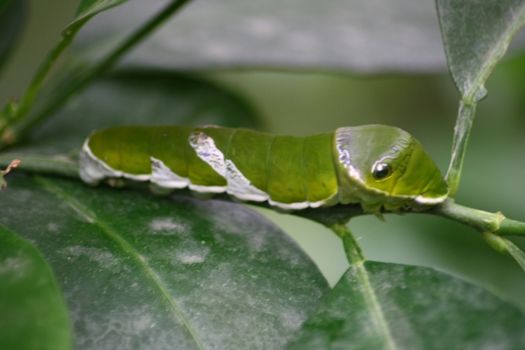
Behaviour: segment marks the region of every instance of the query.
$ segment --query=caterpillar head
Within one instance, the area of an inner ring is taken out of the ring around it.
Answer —
[[[441,203],[446,199],[448,192],[447,184],[444,180],[438,167],[416,139],[406,132],[398,128],[381,125],[366,125],[357,127],[340,128],[336,131],[335,143],[339,164],[349,183],[356,184],[360,202],[377,209],[382,206],[390,210],[395,210],[406,207],[413,209],[423,208]]]

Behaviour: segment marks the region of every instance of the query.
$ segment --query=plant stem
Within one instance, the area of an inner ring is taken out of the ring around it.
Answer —
[[[15,141],[16,137],[12,130],[9,129],[5,130],[10,124],[24,119],[34,105],[36,99],[40,93],[43,85],[55,63],[65,49],[70,45],[76,34],[82,26],[87,20],[80,22],[73,28],[62,32],[62,37],[56,46],[49,52],[44,60],[38,68],[25,93],[17,107],[11,110],[11,113],[5,114],[1,117],[5,118],[2,122],[2,135],[1,140],[2,144],[9,144]]]
[[[454,197],[457,192],[459,185],[465,156],[469,138],[475,115],[476,103],[474,100],[467,100],[463,99],[460,103],[454,133],[451,158],[446,176],[446,180],[449,187],[449,196]]]
[[[345,252],[348,260],[351,265],[361,264],[365,262],[365,259],[360,248],[347,225],[343,224],[335,224],[328,227],[333,231],[342,239]]]
[[[434,208],[430,213],[445,217],[472,227],[482,232],[495,232],[500,229],[501,224],[506,218],[500,213],[493,213],[471,208],[457,204],[451,198],[442,204]]]
[[[50,174],[73,178],[78,178],[78,162],[70,157],[63,155],[48,156],[44,155],[28,155],[12,153],[7,153],[0,156],[0,167],[5,167],[14,159],[20,159],[20,164],[17,168],[17,170],[33,173]]]
[[[510,219],[506,219],[501,223],[499,231],[494,232],[500,235],[504,235],[509,236],[513,235],[518,236],[525,236],[525,222]]]
[[[456,203],[451,198],[442,204],[434,208],[429,213],[447,218],[464,224],[474,228],[481,232],[492,232],[492,233],[504,236],[509,236],[514,235],[525,236],[525,222],[508,219],[500,212],[493,213],[460,205]]]
[[[2,143],[11,143],[15,142],[22,137],[34,126],[44,120],[64,104],[73,95],[85,87],[95,78],[106,72],[126,53],[135,46],[155,29],[190,0],[174,0],[162,10],[143,25],[122,42],[118,47],[98,62],[86,70],[73,82],[67,86],[38,112],[25,116],[26,112],[31,108],[43,82],[52,64],[58,56],[74,37],[74,33],[70,35],[67,43],[63,40],[57,47],[48,57],[37,74],[22,103],[21,112],[19,111],[16,119],[17,123],[14,124],[4,132],[4,136],[9,134],[9,137],[3,137]]]
[[[481,232],[490,232],[502,236],[525,236],[525,222],[509,219],[499,212],[494,213],[468,207],[458,204],[452,199],[448,200],[428,211],[414,213],[430,214],[444,217],[471,227]],[[346,225],[351,218],[369,214],[362,211],[361,206],[357,205],[337,205],[332,207],[309,209],[291,212],[294,215],[310,219],[330,228],[340,236],[343,240],[347,240],[349,249],[348,253],[358,260],[364,260],[360,250],[353,251],[349,248],[357,245]],[[0,156],[0,167],[5,167],[14,159],[21,159],[21,164],[17,170],[39,173],[51,174],[74,178],[78,178],[78,162],[70,156],[62,155],[56,156],[7,153]],[[259,203],[253,202],[252,205],[271,208],[267,203]]]
[[[328,227],[337,234],[342,239],[345,253],[353,271],[354,276],[361,287],[360,291],[364,301],[367,304],[371,319],[371,324],[375,326],[377,335],[384,340],[384,346],[381,348],[393,350],[398,349],[392,335],[388,322],[386,320],[383,309],[379,301],[375,288],[370,279],[369,272],[364,264],[366,260],[363,255],[361,250],[350,230],[345,224],[334,224]]]

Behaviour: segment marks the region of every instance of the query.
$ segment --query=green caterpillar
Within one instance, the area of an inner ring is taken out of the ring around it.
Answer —
[[[333,132],[303,137],[282,136],[242,129],[214,127],[154,126],[124,126],[95,131],[85,142],[80,155],[80,177],[89,184],[96,184],[106,178],[125,178],[141,181],[148,181],[162,189],[179,189],[187,187],[191,190],[203,193],[226,193],[240,200],[262,202],[267,200],[270,205],[289,210],[296,210],[341,204],[360,203],[365,211],[377,213],[383,208],[390,211],[409,210],[423,210],[444,201],[447,197],[448,188],[437,166],[414,137],[398,128],[381,125],[367,125],[340,128]]]

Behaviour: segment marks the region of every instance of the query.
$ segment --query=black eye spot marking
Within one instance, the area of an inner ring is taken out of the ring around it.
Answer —
[[[381,180],[386,178],[391,175],[392,171],[392,170],[389,164],[382,162],[377,162],[373,167],[372,172],[372,176],[377,180]]]

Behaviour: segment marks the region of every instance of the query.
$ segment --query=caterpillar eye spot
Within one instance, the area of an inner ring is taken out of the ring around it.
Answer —
[[[372,176],[377,180],[382,180],[386,178],[391,175],[392,171],[391,167],[386,163],[382,162],[380,162],[375,164],[372,170]]]

